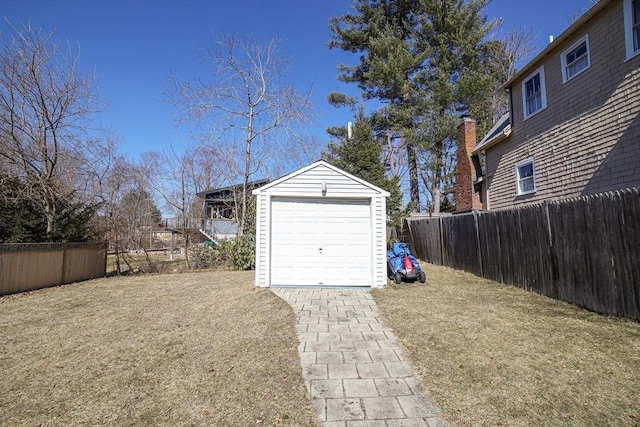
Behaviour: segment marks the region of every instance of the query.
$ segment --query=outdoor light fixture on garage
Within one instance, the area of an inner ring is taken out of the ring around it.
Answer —
[[[386,199],[389,193],[326,162],[321,160],[252,191],[256,198],[256,287],[303,287],[307,286],[324,287],[381,287],[386,285]],[[318,195],[317,188],[321,188],[322,196]],[[326,191],[330,183],[331,192]]]

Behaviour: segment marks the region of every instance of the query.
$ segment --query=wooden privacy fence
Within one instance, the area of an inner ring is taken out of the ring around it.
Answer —
[[[463,270],[496,281],[516,286],[554,298],[562,300],[596,312],[628,318],[640,321],[640,188],[625,190],[501,211],[483,211],[437,218],[408,219],[405,224],[404,238],[409,242],[417,257],[427,262]]]
[[[9,244],[0,244],[0,295],[4,295],[32,290],[106,276],[106,263],[107,243],[53,243]]]

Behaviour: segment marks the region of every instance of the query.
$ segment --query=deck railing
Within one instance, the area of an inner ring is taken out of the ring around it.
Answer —
[[[162,220],[161,226],[166,229],[179,231],[186,230],[202,230],[208,237],[216,239],[221,238],[227,238],[235,236],[238,234],[238,227],[235,221],[230,219],[215,219],[193,218],[168,218]]]

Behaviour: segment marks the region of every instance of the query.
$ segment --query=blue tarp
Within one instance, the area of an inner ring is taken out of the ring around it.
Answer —
[[[387,253],[388,262],[392,273],[395,273],[400,270],[404,271],[403,264],[404,255],[407,254],[416,272],[420,271],[420,267],[418,262],[416,258],[411,254],[410,249],[408,244],[404,242],[397,242],[392,245],[392,247]]]

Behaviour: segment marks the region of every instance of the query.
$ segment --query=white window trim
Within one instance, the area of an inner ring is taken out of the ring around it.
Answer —
[[[562,52],[561,57],[562,69],[563,83],[566,83],[572,79],[576,77],[585,71],[590,68],[590,50],[588,34],[587,34],[578,40],[578,41]],[[566,58],[568,53],[580,46],[583,42],[586,44],[586,53],[587,63],[586,67],[582,69],[572,76],[570,78],[567,74],[567,66],[568,66]]]
[[[522,161],[515,165],[516,187],[516,195],[519,196],[531,194],[535,193],[537,191],[536,180],[536,176],[535,159],[530,157],[529,159]],[[529,191],[520,191],[520,181],[521,179],[519,173],[519,168],[527,164],[531,164],[533,172],[532,178],[533,182],[533,189]]]
[[[640,47],[634,51],[633,40],[633,15],[632,0],[624,0],[623,6],[624,16],[625,43],[626,51],[626,59],[628,60],[636,56],[640,55]],[[634,0],[639,2],[640,0]]]
[[[544,66],[541,66],[529,75],[522,81],[521,86],[522,91],[523,111],[524,120],[534,116],[547,108],[546,89],[545,77],[544,72]],[[541,99],[542,107],[531,114],[527,114],[526,86],[526,83],[534,77],[538,72],[540,75]]]

